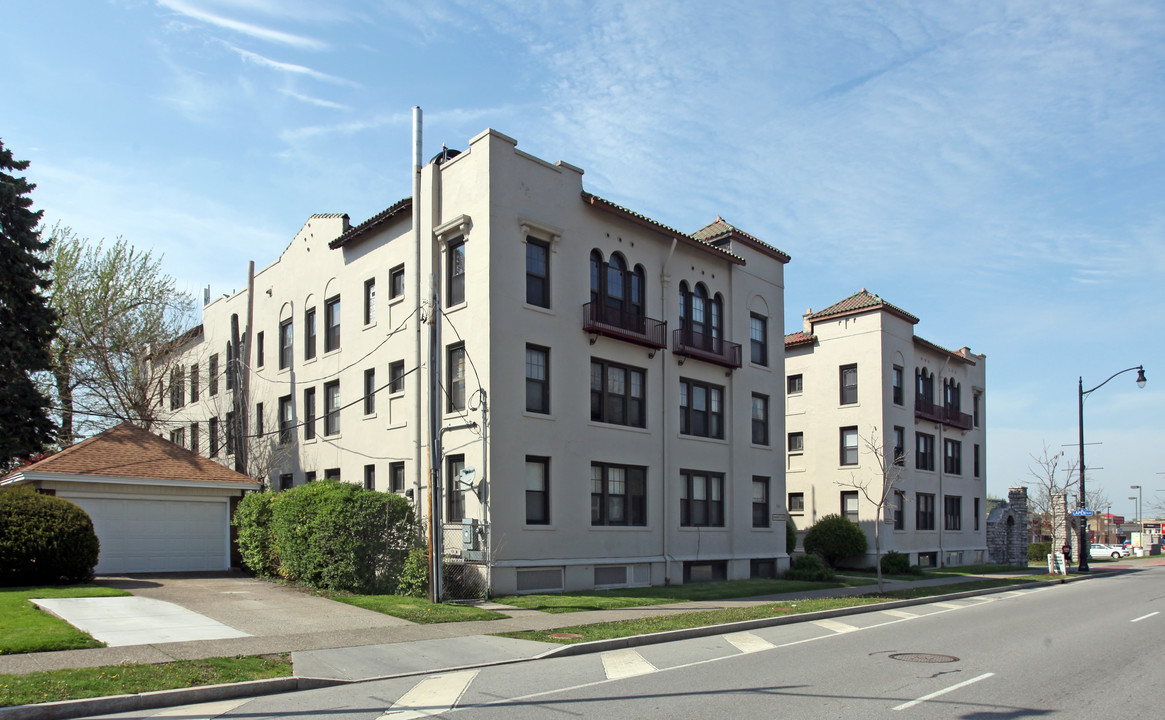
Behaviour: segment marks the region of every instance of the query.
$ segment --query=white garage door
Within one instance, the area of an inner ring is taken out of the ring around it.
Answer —
[[[98,574],[161,572],[218,571],[229,569],[228,504],[226,500],[116,499],[60,495],[80,506],[91,516],[100,544],[100,553],[96,570]]]

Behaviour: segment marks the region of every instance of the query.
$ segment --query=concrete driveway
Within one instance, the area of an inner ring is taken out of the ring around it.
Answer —
[[[127,590],[135,596],[171,603],[255,637],[284,636],[290,634],[341,633],[348,631],[410,626],[408,621],[320,597],[308,592],[273,582],[252,578],[237,572],[225,573],[192,573],[99,577],[96,584]]]

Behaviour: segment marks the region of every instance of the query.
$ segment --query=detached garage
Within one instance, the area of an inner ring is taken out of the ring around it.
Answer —
[[[231,566],[230,514],[244,491],[259,490],[258,482],[135,426],[124,423],[4,477],[0,485],[26,484],[81,506],[92,519],[101,546],[96,572],[100,574],[206,571],[223,571]]]

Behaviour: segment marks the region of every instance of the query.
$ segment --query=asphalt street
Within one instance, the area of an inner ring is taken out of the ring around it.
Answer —
[[[1106,578],[781,626],[613,651],[363,683],[281,695],[107,717],[247,718],[291,717],[404,720],[423,717],[494,718],[513,720],[559,716],[620,718],[700,718],[728,714],[733,717],[864,718],[1134,717],[1155,714],[1165,700],[1155,657],[1165,630],[1165,566]]]

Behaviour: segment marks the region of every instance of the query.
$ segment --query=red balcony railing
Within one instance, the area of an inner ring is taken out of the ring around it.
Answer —
[[[916,398],[915,407],[915,415],[919,418],[948,425],[965,430],[971,430],[973,419],[970,414],[963,413],[954,408],[938,405],[920,398]]]
[[[599,302],[591,302],[583,305],[583,328],[585,332],[598,334],[657,349],[665,349],[667,333],[666,322],[653,319],[640,314],[608,306]]]
[[[740,344],[724,340],[709,334],[694,332],[686,327],[673,331],[673,339],[672,350],[675,354],[698,359],[715,364],[730,368],[740,368],[742,363],[742,349]]]

